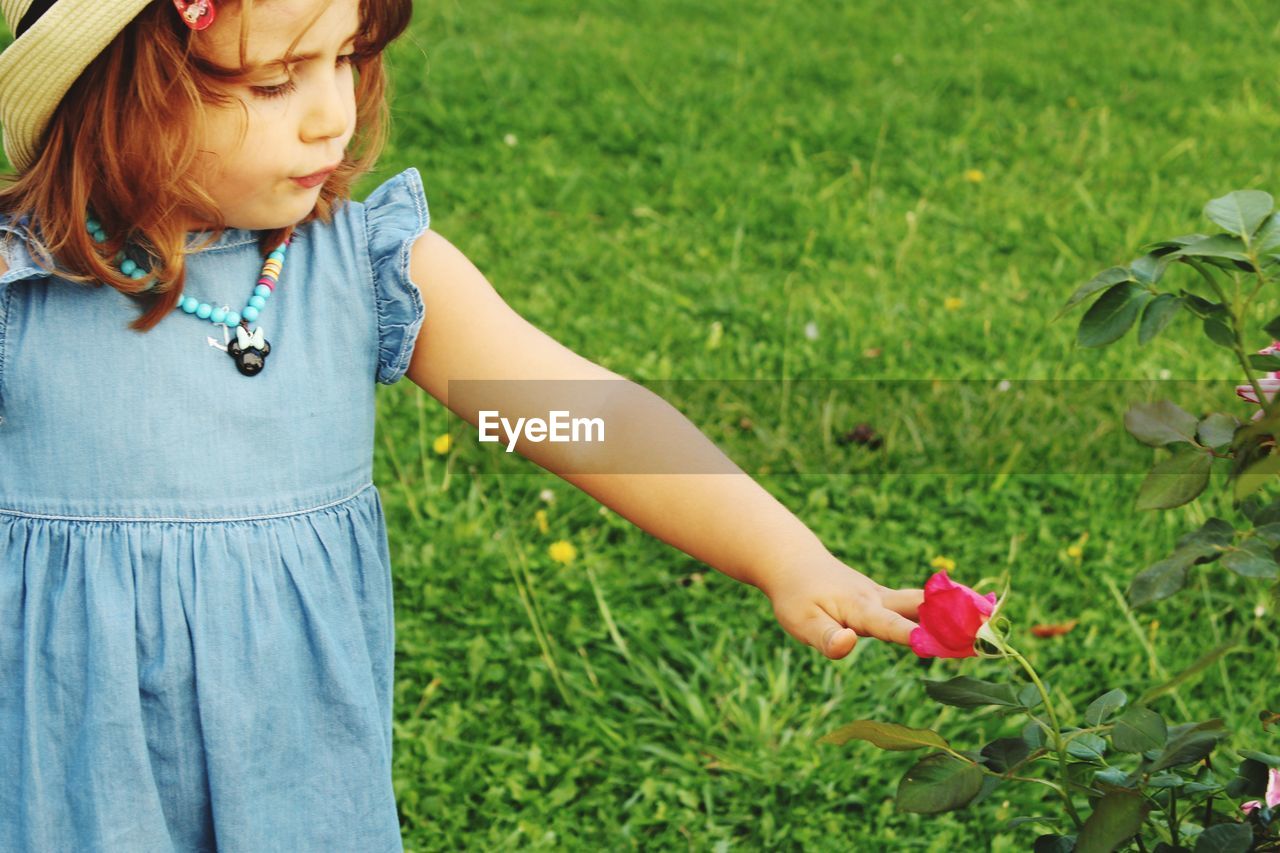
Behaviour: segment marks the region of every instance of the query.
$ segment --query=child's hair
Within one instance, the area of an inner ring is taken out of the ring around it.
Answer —
[[[26,214],[39,228],[36,264],[64,278],[97,286],[103,282],[124,293],[145,296],[145,312],[129,327],[147,332],[177,306],[185,279],[186,212],[216,225],[210,242],[215,241],[227,226],[219,211],[191,174],[197,143],[203,136],[202,103],[223,107],[242,103],[224,88],[250,80],[246,49],[252,0],[219,0],[218,11],[241,6],[240,68],[221,67],[197,52],[204,37],[183,24],[171,2],[149,3],[85,69],[55,109],[31,167],[0,187],[0,211],[16,219]],[[382,49],[407,27],[412,11],[411,0],[360,0],[360,28],[353,62],[356,72],[356,131],[339,167],[325,182],[315,208],[302,221],[329,221],[336,207],[349,198],[351,183],[372,168],[386,139],[388,117]],[[109,260],[127,244],[143,248],[150,259],[155,285],[123,275]],[[291,226],[264,232],[259,247],[264,256],[287,236]],[[91,208],[108,237],[100,250],[85,225]]]

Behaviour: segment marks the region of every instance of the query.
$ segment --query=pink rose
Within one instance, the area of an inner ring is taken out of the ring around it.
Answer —
[[[1268,402],[1272,401],[1280,390],[1280,371],[1271,371],[1258,380],[1258,384]],[[1258,398],[1251,384],[1237,385],[1235,390],[1238,396],[1248,402],[1259,404]],[[1280,353],[1280,341],[1274,341],[1271,345],[1258,351],[1258,354],[1275,354]],[[1253,417],[1254,421],[1261,418],[1264,412],[1260,409]]]
[[[1280,804],[1280,769],[1270,768],[1268,774],[1268,783],[1265,795],[1266,808],[1274,808]],[[1254,799],[1241,805],[1241,808],[1247,815],[1262,807],[1262,803]]]
[[[994,611],[998,599],[993,592],[983,597],[967,586],[950,581],[945,570],[935,573],[924,586],[924,599],[918,610],[918,626],[910,633],[910,646],[918,656],[956,658],[976,656],[974,641],[979,630],[988,620]]]

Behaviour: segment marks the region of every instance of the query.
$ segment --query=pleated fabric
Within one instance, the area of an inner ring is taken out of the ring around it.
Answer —
[[[87,288],[35,269],[21,223],[7,223],[9,272],[0,278],[0,750],[0,851],[402,851],[391,779],[394,611],[384,514],[372,473],[374,384],[402,377],[423,319],[422,301],[408,274],[410,247],[430,223],[419,176],[410,168],[336,214],[333,222],[300,228],[275,294],[259,320],[274,348],[262,375],[247,378],[202,339],[216,327],[179,314],[142,336],[123,327],[138,311],[112,288]],[[230,229],[210,249],[190,257],[188,292],[203,298],[243,302],[255,279],[257,232]]]

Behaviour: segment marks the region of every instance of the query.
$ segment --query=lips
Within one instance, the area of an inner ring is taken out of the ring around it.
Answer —
[[[305,180],[326,177],[336,169],[340,163],[335,163],[334,165],[325,168],[313,173],[295,178],[298,180]]]

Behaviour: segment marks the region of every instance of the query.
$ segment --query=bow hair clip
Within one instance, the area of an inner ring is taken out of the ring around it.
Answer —
[[[173,0],[174,4],[178,11],[184,23],[191,29],[197,31],[204,30],[212,24],[216,15],[216,10],[213,0]]]

